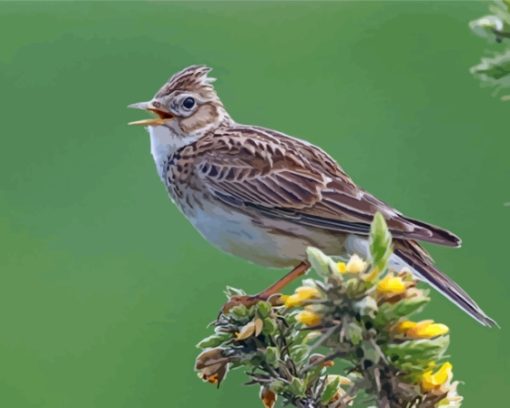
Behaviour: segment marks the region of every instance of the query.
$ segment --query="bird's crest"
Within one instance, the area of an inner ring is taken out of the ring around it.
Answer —
[[[174,74],[158,92],[155,97],[165,96],[175,91],[193,91],[206,94],[214,91],[212,84],[216,79],[208,76],[209,72],[213,69],[204,65],[192,65]]]

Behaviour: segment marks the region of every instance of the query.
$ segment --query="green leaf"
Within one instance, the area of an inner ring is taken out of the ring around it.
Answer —
[[[392,252],[392,248],[391,241],[392,239],[385,220],[381,213],[377,212],[375,215],[371,225],[370,234],[370,253],[373,265],[378,268],[381,273],[386,268],[388,260]]]
[[[328,383],[325,387],[320,400],[324,404],[328,403],[336,394],[340,385],[340,377],[336,376],[333,380]]]
[[[305,383],[307,384],[311,384],[316,380],[318,379],[320,375],[325,373],[325,369],[322,364],[317,364],[310,368],[309,369],[305,378]]]
[[[306,345],[307,341],[307,336],[309,332],[305,330],[294,330],[294,331],[291,336],[292,342],[292,343],[296,345],[298,344],[302,344]]]
[[[276,321],[273,319],[268,317],[263,320],[263,328],[262,332],[268,335],[272,335],[276,333],[278,328]]]
[[[263,319],[269,316],[272,310],[272,306],[267,302],[263,301],[261,301],[257,303],[256,308],[258,315]]]
[[[388,356],[395,366],[399,367],[410,366],[416,366],[420,367],[426,365],[430,361],[437,361],[441,359],[446,351],[449,344],[449,336],[442,336],[432,339],[409,340],[401,343],[391,343],[384,346],[383,350],[385,355]]]
[[[230,309],[228,313],[232,316],[237,319],[243,319],[249,317],[249,309],[244,305],[240,304],[235,306]]]
[[[284,391],[285,387],[285,383],[283,381],[279,380],[275,380],[270,383],[269,388],[274,392],[278,394]]]
[[[203,349],[207,348],[216,347],[231,339],[232,339],[232,335],[229,333],[217,333],[215,334],[207,337],[200,341],[196,346],[197,347]]]
[[[279,363],[280,355],[279,351],[277,347],[267,347],[266,350],[265,354],[266,362],[272,366],[276,367]]]
[[[290,392],[296,396],[297,396],[301,397],[305,395],[306,389],[303,380],[300,379],[294,376],[288,388]]]
[[[299,344],[300,345],[295,345],[291,347],[290,347],[289,351],[292,358],[298,364],[304,361],[308,357],[309,353],[309,347],[305,345]]]
[[[347,325],[346,330],[346,335],[349,340],[353,345],[357,345],[361,343],[363,333],[362,330],[361,326],[354,322],[351,322]]]
[[[346,294],[349,298],[353,299],[354,298],[359,298],[367,289],[367,288],[371,285],[366,282],[356,277],[354,278],[348,279],[345,283],[345,288]]]
[[[415,296],[407,299],[403,299],[395,303],[386,302],[379,305],[379,310],[374,320],[374,324],[379,327],[381,327],[390,323],[395,322],[403,317],[409,316],[421,310],[430,299],[425,296]]]
[[[510,75],[510,49],[505,52],[496,54],[494,56],[482,58],[481,63],[471,68],[471,73],[477,75],[480,79],[495,85],[509,86],[508,79]]]
[[[313,268],[319,275],[323,277],[327,277],[331,276],[336,267],[335,262],[318,249],[313,247],[307,247],[307,254],[308,260]]]

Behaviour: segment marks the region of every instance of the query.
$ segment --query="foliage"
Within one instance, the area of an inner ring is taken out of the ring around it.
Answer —
[[[499,49],[506,44],[506,49],[493,50],[490,56],[482,58],[480,63],[471,68],[471,72],[485,84],[494,87],[496,93],[500,93],[504,88],[510,87],[510,49],[507,44],[510,40],[510,0],[495,0],[489,9],[491,14],[477,19],[469,23],[470,27],[474,33],[481,37],[486,38],[489,42],[497,44]],[[501,100],[510,100],[510,95],[503,95]]]
[[[221,314],[214,324],[214,333],[200,342],[197,346],[203,350],[196,360],[196,370],[202,379],[219,386],[231,369],[240,368],[245,370],[251,384],[260,386],[260,399],[266,408],[272,408],[279,398],[283,403],[303,408],[347,407],[353,405],[388,407],[459,407],[462,399],[456,392],[457,383],[452,381],[452,365],[444,360],[449,341],[448,327],[429,320],[417,322],[410,320],[410,316],[422,310],[429,300],[426,290],[417,288],[416,282],[408,270],[395,271],[388,269],[388,259],[391,254],[391,238],[383,217],[377,214],[372,225],[370,241],[371,261],[366,261],[354,255],[346,262],[337,262],[313,247],[308,249],[308,259],[318,277],[311,279],[305,279],[291,296],[278,295],[249,307],[238,305]],[[240,290],[230,290],[231,294],[240,295]]]

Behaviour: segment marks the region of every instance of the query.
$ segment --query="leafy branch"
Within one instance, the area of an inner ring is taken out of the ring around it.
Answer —
[[[463,399],[456,393],[457,383],[452,381],[452,365],[444,359],[449,342],[448,327],[430,320],[412,321],[409,316],[422,310],[429,301],[426,290],[418,288],[410,272],[406,270],[395,271],[388,268],[388,260],[392,252],[391,237],[383,217],[378,213],[372,224],[370,240],[371,260],[364,260],[355,255],[346,262],[334,260],[315,248],[308,248],[308,259],[317,276],[313,279],[305,279],[292,295],[275,295],[250,307],[239,305],[220,315],[214,324],[214,333],[200,342],[197,347],[203,349],[196,361],[196,371],[203,380],[219,386],[231,369],[243,368],[248,378],[248,385],[260,386],[260,398],[265,408],[274,408],[277,398],[290,405],[301,408],[341,408],[354,405],[385,407],[458,407]],[[239,290],[229,288],[228,296],[244,294]]]
[[[489,8],[491,14],[477,19],[469,23],[470,27],[475,34],[501,46],[501,44],[507,44],[510,38],[510,0],[496,0]],[[471,68],[471,73],[477,77],[485,84],[495,88],[495,93],[499,93],[502,89],[510,87],[510,49],[508,46],[503,50],[492,50],[491,56],[482,58],[480,63]],[[502,95],[501,100],[510,100],[510,95]]]

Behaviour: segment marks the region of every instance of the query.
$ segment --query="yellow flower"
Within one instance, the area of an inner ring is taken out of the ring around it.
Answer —
[[[307,326],[317,326],[321,321],[321,316],[318,314],[314,312],[306,310],[303,310],[296,315],[296,319],[298,322]]]
[[[399,333],[405,334],[407,331],[416,327],[417,323],[412,321],[406,320],[401,322],[396,326],[395,330]]]
[[[285,304],[287,300],[289,297],[289,295],[281,294],[279,298],[278,299],[278,304]]]
[[[339,272],[339,273],[343,274],[347,272],[346,263],[344,262],[338,262],[337,264],[337,268]]]
[[[403,334],[410,338],[417,339],[431,338],[447,334],[449,332],[449,328],[445,324],[436,323],[432,320],[425,320],[420,322],[404,321],[400,323],[395,327],[395,332]]]
[[[396,295],[400,295],[406,291],[406,285],[404,281],[399,277],[392,274],[388,274],[377,284],[377,292],[382,295],[389,295],[391,296]]]
[[[411,337],[424,338],[430,338],[439,336],[447,334],[449,332],[449,328],[446,325],[438,323],[428,323],[430,324],[422,325],[418,324],[415,328],[409,331],[408,333]]]
[[[426,371],[422,374],[421,383],[421,387],[424,392],[427,392],[439,388],[450,380],[452,375],[452,366],[450,362],[445,362],[435,373],[431,370]]]
[[[288,308],[290,308],[298,306],[302,303],[302,300],[299,295],[295,294],[287,297],[287,298],[285,301],[285,306]]]
[[[285,300],[285,307],[290,308],[300,306],[306,301],[311,299],[318,298],[320,294],[319,290],[313,287],[304,286],[297,288],[294,294],[289,296]]]
[[[351,256],[351,257],[346,265],[346,272],[356,274],[354,273],[359,273],[364,272],[367,266],[367,263],[361,259],[358,255],[355,254]]]
[[[320,293],[318,289],[314,287],[310,286],[303,286],[296,288],[295,293],[303,298],[309,299],[310,298],[315,298],[319,297]]]

